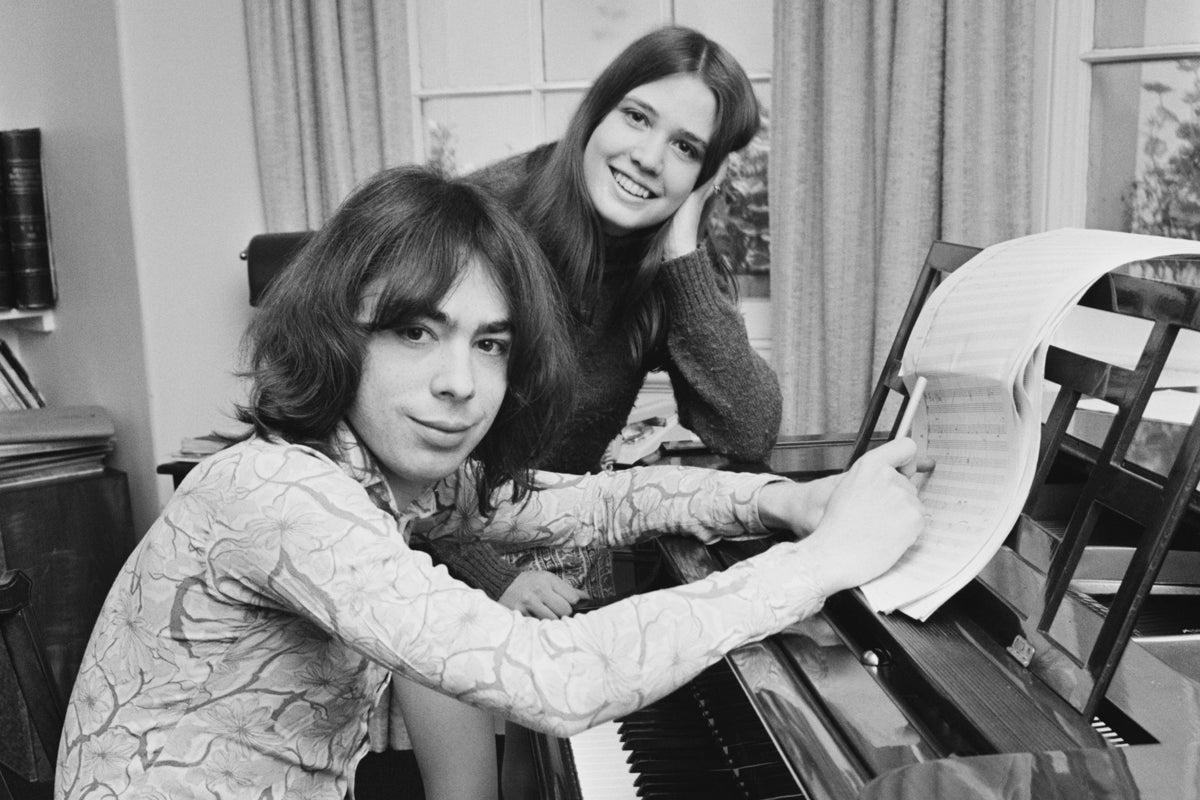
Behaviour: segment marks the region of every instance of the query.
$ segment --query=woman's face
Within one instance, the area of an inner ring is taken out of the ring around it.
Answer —
[[[695,187],[715,125],[716,101],[714,94],[699,78],[690,74],[678,74],[642,85],[630,91],[603,119],[592,134],[584,150],[584,176],[590,199],[601,219],[606,234],[622,235],[662,223],[675,213]]]

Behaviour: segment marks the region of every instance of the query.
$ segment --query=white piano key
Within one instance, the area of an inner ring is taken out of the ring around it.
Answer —
[[[637,800],[633,774],[626,760],[630,754],[623,749],[620,739],[618,722],[606,722],[574,736],[569,740],[582,796],[586,800]]]

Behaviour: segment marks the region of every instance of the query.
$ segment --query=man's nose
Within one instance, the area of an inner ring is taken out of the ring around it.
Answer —
[[[463,346],[449,345],[443,350],[432,381],[432,390],[436,395],[460,399],[467,399],[474,395],[475,387],[474,367],[469,349]]]

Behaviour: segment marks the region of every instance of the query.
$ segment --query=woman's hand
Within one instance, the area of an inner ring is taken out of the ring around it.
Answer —
[[[727,159],[709,180],[694,189],[671,218],[664,255],[668,260],[681,257],[696,250],[698,246],[700,226],[703,219],[706,206],[717,193],[727,173]]]
[[[572,614],[574,604],[589,597],[586,593],[574,588],[567,582],[553,573],[537,570],[529,570],[520,572],[498,600],[501,604],[525,615],[541,619],[555,619]]]
[[[764,486],[759,495],[759,513],[766,525],[801,533],[813,531],[803,542],[806,558],[812,558],[826,595],[862,584],[889,569],[916,539],[924,526],[924,514],[914,481],[902,473],[916,461],[916,444],[906,437],[886,443],[865,454],[844,474],[804,484],[777,483]]]

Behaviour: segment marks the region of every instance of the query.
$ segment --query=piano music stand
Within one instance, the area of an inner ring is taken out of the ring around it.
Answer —
[[[1043,594],[1027,611],[1028,621],[1009,650],[1085,716],[1093,716],[1102,703],[1142,609],[1200,480],[1200,411],[1193,422],[1165,478],[1126,462],[1126,457],[1160,375],[1181,330],[1200,331],[1200,289],[1112,272],[1093,285],[1079,305],[1149,321],[1153,325],[1136,366],[1132,368],[1050,346],[1047,356],[1045,379],[1061,387],[1043,427],[1037,467],[1022,519],[1032,517],[1064,447],[1075,452],[1090,449],[1067,433],[1080,401],[1089,396],[1117,406],[1116,416],[1099,451],[1091,454],[1095,462],[1075,503],[1064,533],[1049,544],[1050,556],[1040,565],[1046,571]],[[1093,532],[1105,513],[1117,514],[1143,527],[1137,547],[1098,629],[1076,619],[1060,619],[1063,602]],[[894,392],[902,396],[901,414],[909,398],[898,373],[903,352],[922,305],[941,279],[978,253],[978,249],[936,241],[929,252],[855,440],[851,463],[867,450],[886,401]],[[1022,545],[1016,533],[1008,542],[1013,550]],[[1194,257],[1156,260],[1195,263]]]
[[[875,434],[875,429],[887,401],[894,393],[900,395],[902,404],[892,428],[892,434],[908,402],[907,390],[899,376],[902,356],[915,323],[926,300],[942,279],[980,252],[980,248],[940,241],[936,241],[930,247],[880,375],[868,404],[867,410],[854,441],[849,463],[853,464],[869,447]]]
[[[1094,714],[1107,691],[1147,599],[1200,481],[1200,411],[1193,420],[1165,477],[1126,461],[1151,395],[1182,330],[1200,331],[1200,289],[1111,272],[1092,287],[1080,304],[1153,323],[1134,369],[1051,346],[1047,356],[1046,377],[1061,387],[1044,427],[1039,463],[1025,514],[1031,514],[1060,452],[1069,443],[1068,427],[1082,397],[1093,397],[1115,405],[1117,410],[1050,563],[1036,631],[1077,665],[1074,676],[1079,683],[1065,698],[1086,715]],[[1102,516],[1113,512],[1141,527],[1138,542],[1098,632],[1082,639],[1076,627],[1066,638],[1055,628],[1073,576]]]

